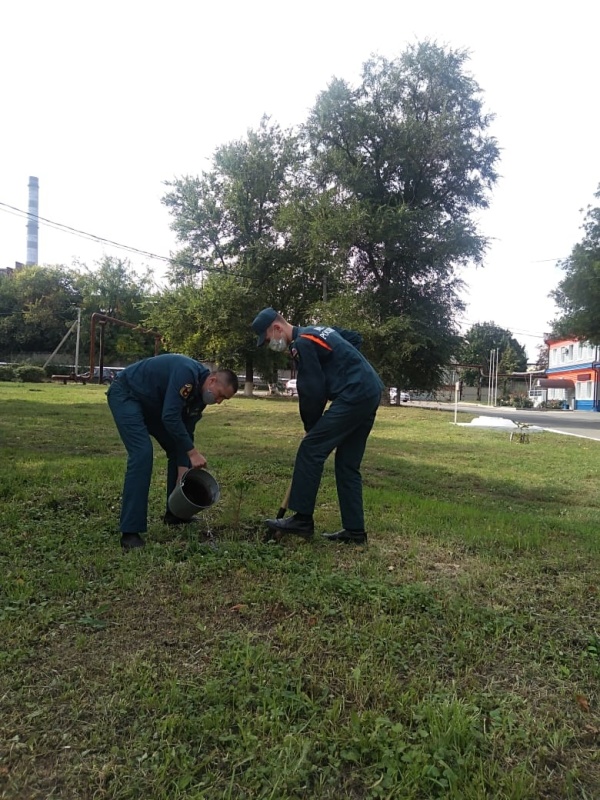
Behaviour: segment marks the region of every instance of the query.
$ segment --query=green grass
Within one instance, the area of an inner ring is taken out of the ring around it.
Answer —
[[[0,384],[0,798],[78,799],[323,798],[582,799],[600,798],[599,443],[545,433],[531,437],[531,444],[510,443],[507,432],[454,427],[449,413],[411,408],[381,408],[363,464],[369,546],[356,548],[316,540],[263,545],[263,519],[275,513],[285,492],[301,430],[296,401],[240,398],[208,410],[197,429],[197,441],[221,487],[221,501],[200,528],[172,531],[161,524],[165,495],[165,457],[157,450],[146,549],[122,555],[116,526],[125,456],[100,387]],[[332,466],[327,464],[316,512],[317,530],[336,530],[339,522]],[[207,546],[207,527],[218,537],[218,549]]]

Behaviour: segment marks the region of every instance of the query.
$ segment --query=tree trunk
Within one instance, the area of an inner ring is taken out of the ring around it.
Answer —
[[[246,361],[245,379],[244,388],[244,396],[252,396],[253,394],[254,383],[253,378],[253,362],[251,357],[248,357]]]

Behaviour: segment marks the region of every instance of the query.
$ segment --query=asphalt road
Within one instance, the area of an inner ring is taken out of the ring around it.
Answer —
[[[600,413],[589,411],[538,411],[530,409],[524,410],[507,407],[494,407],[469,403],[458,403],[458,409],[459,415],[466,413],[473,416],[492,416],[535,425],[550,431],[568,435],[572,435],[600,441]],[[410,401],[406,406],[427,407],[455,414],[455,403],[445,403]],[[463,418],[457,421],[470,421]]]

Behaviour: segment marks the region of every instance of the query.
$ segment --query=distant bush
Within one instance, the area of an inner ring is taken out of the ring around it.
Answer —
[[[6,382],[15,380],[15,372],[14,368],[10,365],[0,365],[0,381]]]
[[[525,395],[523,394],[516,394],[511,397],[511,404],[515,407],[524,409],[529,408],[533,408],[533,400]]]
[[[20,367],[16,368],[15,373],[17,380],[24,382],[38,383],[44,381],[46,377],[45,370],[41,367],[30,365],[25,365]]]
[[[543,409],[556,410],[563,409],[565,402],[564,400],[554,399],[550,399],[552,400],[547,400],[542,402],[537,408]]]
[[[507,406],[524,409],[533,408],[533,400],[521,393],[516,394],[506,395],[498,399],[497,405],[502,406]]]

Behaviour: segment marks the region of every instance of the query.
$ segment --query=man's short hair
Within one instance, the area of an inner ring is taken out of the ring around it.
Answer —
[[[235,372],[230,369],[226,368],[219,368],[212,373],[217,376],[219,381],[224,385],[232,387],[234,394],[238,392],[239,384],[238,378]]]

